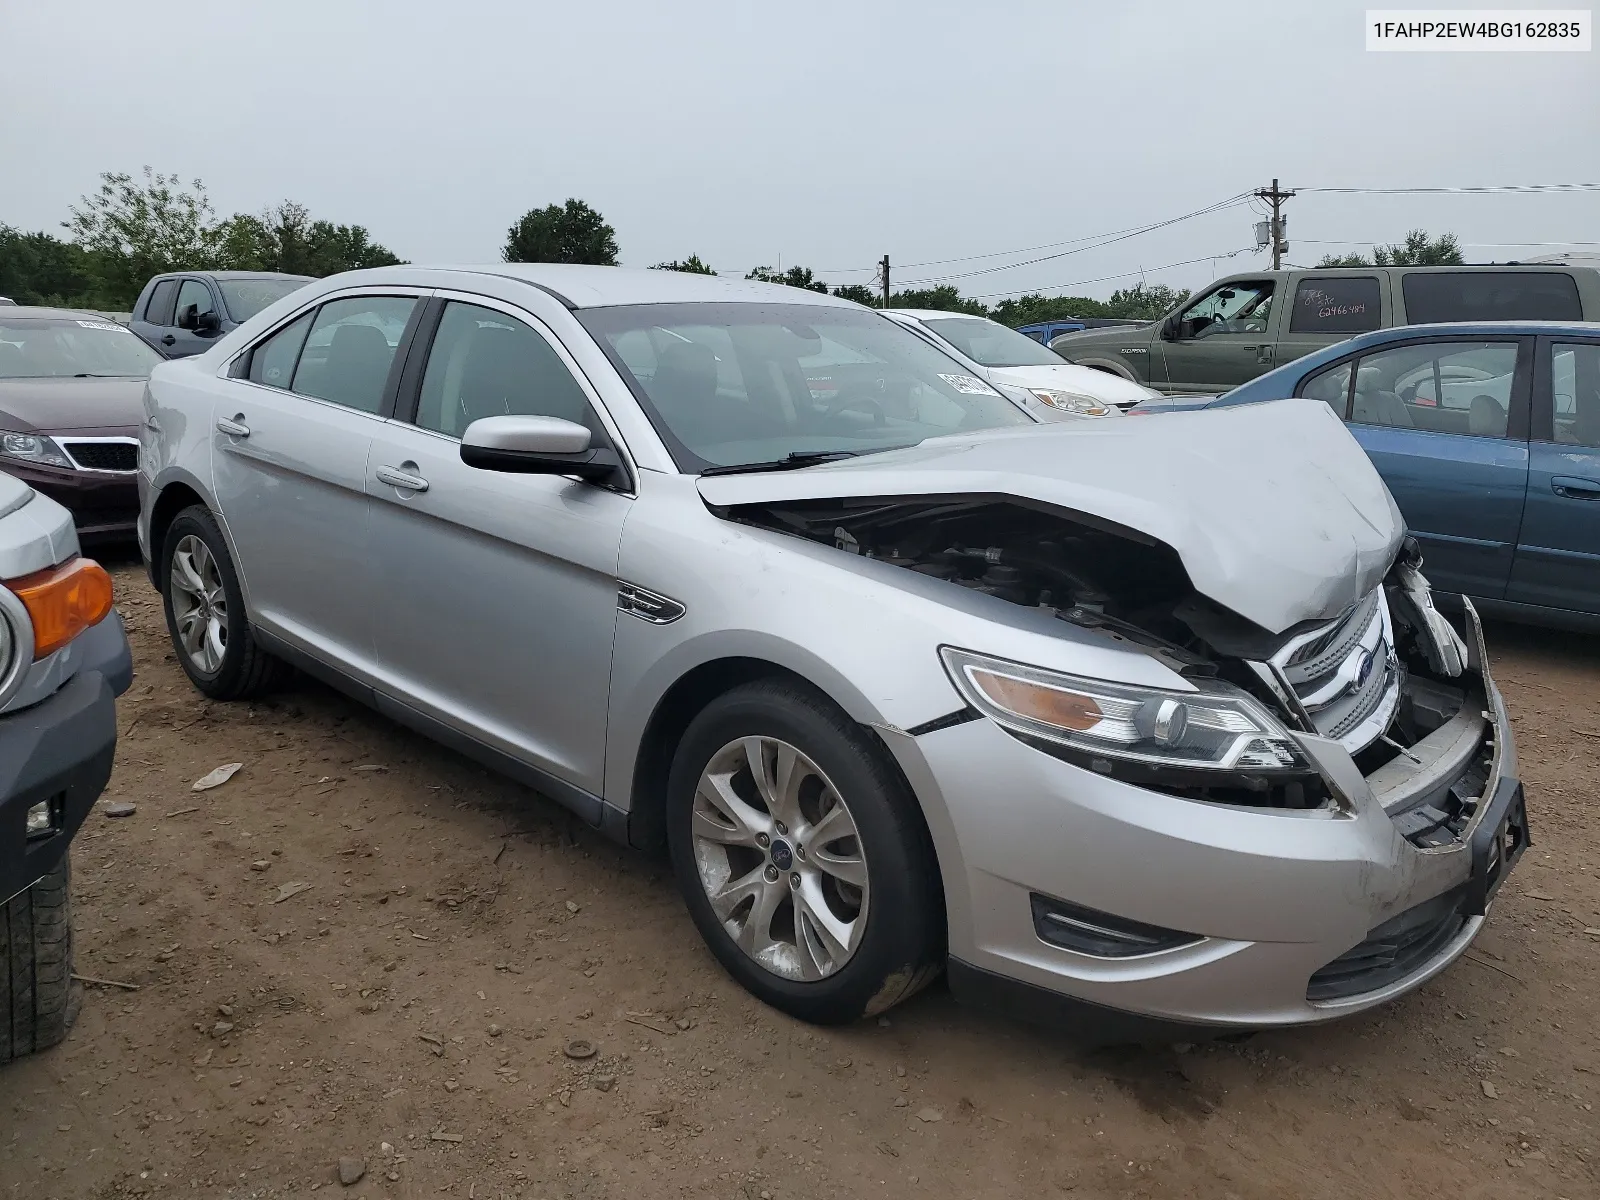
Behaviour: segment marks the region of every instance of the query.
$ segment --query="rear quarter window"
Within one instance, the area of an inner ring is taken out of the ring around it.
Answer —
[[[1464,272],[1412,273],[1405,275],[1401,282],[1408,324],[1466,321],[1539,320],[1578,321],[1584,318],[1575,279],[1565,272]]]
[[[1376,277],[1322,277],[1303,280],[1297,285],[1290,325],[1290,333],[1329,334],[1350,334],[1380,329],[1380,284]]]

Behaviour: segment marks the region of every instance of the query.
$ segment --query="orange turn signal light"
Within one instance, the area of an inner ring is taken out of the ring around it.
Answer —
[[[21,600],[28,613],[34,629],[34,660],[42,659],[68,643],[80,633],[98,623],[110,613],[113,601],[113,586],[109,574],[94,560],[78,557],[58,566],[5,582],[5,586]]]

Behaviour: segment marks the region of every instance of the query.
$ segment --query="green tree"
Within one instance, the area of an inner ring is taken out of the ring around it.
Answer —
[[[745,275],[746,279],[784,285],[827,294],[829,289],[825,282],[815,278],[813,271],[809,268],[794,266],[780,273],[769,267],[761,266],[753,269]]]
[[[554,204],[527,212],[509,230],[501,256],[508,263],[569,263],[616,266],[618,248],[614,230],[600,214],[583,201],[569,197],[562,206]]]
[[[216,265],[221,229],[213,220],[213,209],[202,182],[198,178],[185,187],[176,175],[162,175],[145,166],[142,184],[126,173],[102,173],[100,188],[69,209],[72,218],[63,225],[72,232],[73,240],[91,256],[102,292],[119,303],[131,304],[150,276],[174,269],[205,269]]]
[[[1107,316],[1105,301],[1084,297],[1062,296],[1046,296],[1039,294],[1029,294],[1020,297],[1001,300],[994,308],[992,314],[994,319],[1013,328],[1040,322]]]
[[[832,295],[842,298],[871,307],[881,307],[881,291],[859,284],[846,284],[832,288]]]
[[[111,308],[116,306],[101,294],[100,283],[88,254],[80,246],[43,232],[28,233],[0,224],[0,293],[22,304],[60,305],[70,307]]]
[[[655,264],[651,269],[664,270],[710,275],[715,275],[716,271],[699,259],[698,255],[692,254],[685,260],[677,260]]]
[[[1114,291],[1105,308],[1105,317],[1141,320],[1155,320],[1185,301],[1191,293],[1186,289],[1176,289],[1163,285],[1150,286],[1142,283],[1132,288]]]
[[[899,308],[931,309],[966,313],[979,316],[989,316],[989,310],[981,302],[963,297],[955,286],[946,284],[930,288],[904,290],[892,293],[890,307]]]
[[[258,215],[237,214],[221,226],[218,260],[229,269],[271,271],[320,277],[355,269],[398,264],[401,260],[385,247],[372,241],[369,231],[358,225],[337,225],[325,220],[313,220],[305,206],[286,200]]]
[[[1425,230],[1415,229],[1408,233],[1402,244],[1374,245],[1372,258],[1368,259],[1359,254],[1327,255],[1318,263],[1319,267],[1405,266],[1462,265],[1464,261],[1459,243],[1455,235],[1449,232],[1432,238]]]

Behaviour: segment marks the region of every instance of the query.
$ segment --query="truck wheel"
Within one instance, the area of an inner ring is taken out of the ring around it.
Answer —
[[[69,861],[65,857],[55,869],[0,908],[0,1063],[55,1045],[63,1039],[76,1018],[81,1001],[81,986],[72,980],[72,945],[68,893],[70,874]]]
[[[167,626],[178,662],[195,687],[207,696],[221,700],[247,700],[264,694],[282,682],[288,667],[263,649],[254,639],[245,608],[241,586],[219,526],[208,510],[195,504],[176,516],[166,534],[160,575]]]
[[[936,978],[944,957],[944,904],[931,842],[915,800],[881,748],[856,724],[815,693],[784,681],[762,681],[738,687],[710,703],[686,730],[669,774],[667,825],[675,872],[695,925],[724,968],[759,999],[803,1021],[838,1025],[885,1011]]]

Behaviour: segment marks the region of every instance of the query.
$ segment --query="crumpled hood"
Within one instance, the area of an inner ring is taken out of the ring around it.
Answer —
[[[1330,408],[1317,400],[1293,399],[1143,420],[1054,424],[932,439],[907,449],[784,472],[704,477],[697,482],[703,499],[713,507],[812,499],[960,494],[1003,495],[1100,518],[1156,539],[1176,550],[1197,592],[1271,632],[1280,633],[1303,621],[1335,617],[1379,584],[1397,552],[1405,528],[1399,511],[1367,456]]]
[[[1056,389],[1080,393],[1120,407],[1128,406],[1156,395],[1153,390],[1110,373],[1092,368],[1063,363],[1059,365],[1042,365],[988,368],[990,382],[1001,382],[1027,388]]]
[[[144,421],[142,398],[146,384],[144,378],[86,378],[51,377],[0,379],[0,428],[10,432],[61,432],[137,427]]]

